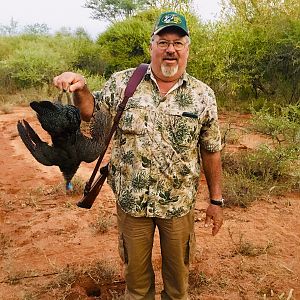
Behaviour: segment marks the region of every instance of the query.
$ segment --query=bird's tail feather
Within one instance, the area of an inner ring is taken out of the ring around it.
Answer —
[[[34,130],[33,129],[26,120],[21,120],[23,121],[18,121],[17,126],[18,131],[21,138],[24,143],[29,150],[31,152],[35,150],[37,142],[41,142],[41,140]]]
[[[54,149],[47,144],[48,143],[43,142],[26,120],[22,120],[22,121],[19,120],[17,124],[17,128],[20,136],[23,142],[27,148],[36,160],[44,165],[50,166],[54,164],[54,163],[57,159],[58,156]]]

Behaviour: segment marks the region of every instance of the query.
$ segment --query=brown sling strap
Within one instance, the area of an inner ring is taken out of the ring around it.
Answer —
[[[100,154],[92,174],[88,182],[86,183],[84,191],[84,197],[90,192],[92,185],[101,163],[103,159],[109,145],[111,139],[118,126],[120,119],[125,108],[128,100],[134,93],[137,87],[143,78],[147,71],[149,64],[140,64],[135,70],[130,78],[125,90],[124,97],[122,101],[118,106],[116,115],[115,115],[112,127],[110,132],[106,139],[105,147]],[[99,170],[103,175],[107,175],[107,165]],[[82,207],[82,200],[76,205]],[[88,206],[84,208],[89,208]],[[102,171],[103,168],[103,173]]]

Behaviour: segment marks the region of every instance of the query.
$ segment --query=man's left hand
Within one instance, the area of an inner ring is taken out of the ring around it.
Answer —
[[[207,227],[209,226],[211,222],[213,222],[212,235],[214,236],[217,234],[223,223],[223,210],[221,206],[215,205],[210,204],[207,209],[206,212],[205,227]]]

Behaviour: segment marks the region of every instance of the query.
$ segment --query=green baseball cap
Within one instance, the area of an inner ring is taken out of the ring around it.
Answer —
[[[160,31],[168,27],[177,27],[184,31],[185,34],[189,36],[189,31],[187,25],[186,20],[184,16],[175,12],[165,12],[160,15],[155,25],[152,35],[158,34]]]

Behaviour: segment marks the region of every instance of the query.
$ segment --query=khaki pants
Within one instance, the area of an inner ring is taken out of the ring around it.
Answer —
[[[192,254],[195,246],[194,223],[194,210],[182,217],[169,219],[138,217],[133,217],[123,212],[121,208],[117,206],[119,234],[119,249],[120,255],[125,265],[125,276],[126,284],[125,299],[136,300],[141,299],[146,300],[155,298],[155,278],[152,263],[152,251],[155,227],[157,226],[159,231],[162,261],[162,274],[164,289],[161,294],[162,299],[188,299],[188,268],[192,258]]]

